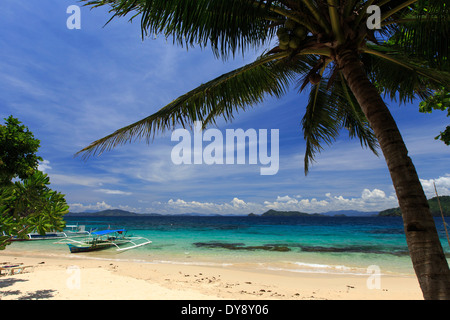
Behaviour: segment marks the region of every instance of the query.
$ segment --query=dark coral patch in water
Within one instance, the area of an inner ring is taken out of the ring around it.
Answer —
[[[286,252],[291,250],[291,249],[285,246],[275,245],[271,245],[251,246],[247,246],[246,247],[244,243],[234,243],[214,242],[195,242],[197,243],[193,243],[196,247],[215,248],[222,248],[232,250],[250,250],[248,251],[261,250],[271,251]]]

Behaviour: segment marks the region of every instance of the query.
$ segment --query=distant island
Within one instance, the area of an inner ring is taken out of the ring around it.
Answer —
[[[72,217],[131,217],[154,216],[238,216],[261,217],[293,217],[326,216],[335,216],[339,217],[344,216],[376,216],[379,212],[365,212],[352,210],[332,211],[324,213],[308,213],[296,211],[279,211],[271,209],[261,214],[254,214],[254,213],[238,215],[234,214],[214,214],[194,213],[172,214],[144,213],[136,213],[118,209],[110,209],[96,212],[92,211],[86,212],[70,212],[65,216]]]
[[[296,211],[277,211],[272,209],[267,211],[260,216],[265,217],[282,217],[280,216],[287,217],[291,217],[310,216],[321,216],[321,214],[316,213],[312,214]]]
[[[70,212],[65,216],[72,217],[133,217],[154,216],[221,216],[218,214],[208,214],[194,213],[172,214],[146,213],[137,213],[124,210],[116,209],[109,209],[101,211],[94,212],[96,211],[82,212]]]
[[[141,216],[161,216],[161,214],[153,213],[145,213],[141,214],[118,209],[107,209],[109,210],[105,210],[96,212],[80,212],[78,213],[70,212],[65,216],[74,217],[96,216],[109,217],[115,216],[120,217],[124,217],[128,216],[132,217]]]
[[[82,212],[78,213],[70,212],[65,216],[72,217],[132,217],[155,216],[237,216],[260,217],[319,217],[323,216],[344,217],[356,217],[360,216],[365,217],[384,217],[401,216],[400,208],[397,207],[381,211],[367,212],[352,210],[331,211],[322,213],[308,213],[297,211],[279,211],[271,209],[261,214],[254,214],[254,213],[238,215],[234,214],[210,214],[196,213],[170,214],[146,213],[136,213],[118,209],[111,209],[95,212]],[[439,198],[443,211],[444,216],[450,216],[450,196],[440,196]],[[440,210],[436,196],[428,200],[430,207],[433,216],[440,216]]]
[[[445,216],[450,216],[450,196],[440,196],[439,201],[441,205],[444,217]],[[436,217],[437,216],[441,216],[441,213],[437,197],[435,197],[428,200],[428,201],[432,215]],[[395,208],[393,208],[381,211],[378,216],[401,216],[401,211],[399,207]]]

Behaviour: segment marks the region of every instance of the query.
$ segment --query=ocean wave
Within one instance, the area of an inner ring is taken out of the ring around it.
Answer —
[[[359,246],[354,246],[332,247],[331,246],[327,247],[323,246],[300,246],[301,251],[305,252],[326,253],[361,253],[382,254],[386,254],[398,256],[404,256],[409,254],[408,249],[402,247],[382,248],[378,246]]]
[[[273,264],[259,264],[264,269],[274,271],[305,273],[335,274],[345,274],[352,275],[367,276],[369,273],[367,268],[357,267],[351,267],[343,265],[331,265],[314,263],[298,262],[285,262],[281,266],[277,266]]]
[[[286,246],[278,245],[275,244],[271,245],[265,245],[247,246],[243,243],[238,243],[216,242],[197,242],[192,244],[197,247],[214,248],[222,248],[230,250],[246,250],[250,251],[259,250],[271,251],[286,252],[292,250]]]

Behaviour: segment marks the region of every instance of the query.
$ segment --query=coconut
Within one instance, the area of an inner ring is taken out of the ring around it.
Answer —
[[[285,27],[280,27],[277,31],[276,33],[278,37],[279,37],[284,34],[287,34],[288,33],[288,29],[284,28]]]
[[[302,40],[304,40],[306,37],[307,31],[304,27],[300,26],[299,26],[295,28],[294,32],[293,32],[295,36]]]
[[[281,50],[288,50],[289,49],[289,45],[285,44],[281,44],[280,42],[279,47]]]
[[[289,47],[293,49],[298,49],[302,41],[302,40],[296,37],[293,37],[289,42]]]
[[[310,75],[309,80],[311,84],[317,85],[320,81],[322,77],[320,74],[315,73],[315,74]]]
[[[279,37],[279,43],[284,45],[288,45],[290,41],[290,36],[288,34],[284,34]]]
[[[287,19],[285,23],[285,28],[290,30],[294,30],[297,24],[294,20],[290,19]]]

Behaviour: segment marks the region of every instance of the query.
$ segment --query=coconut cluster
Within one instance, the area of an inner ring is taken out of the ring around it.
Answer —
[[[302,42],[307,36],[307,29],[293,20],[288,18],[285,23],[284,27],[279,28],[277,31],[277,36],[279,40],[279,48],[283,50],[294,49],[298,49]]]

